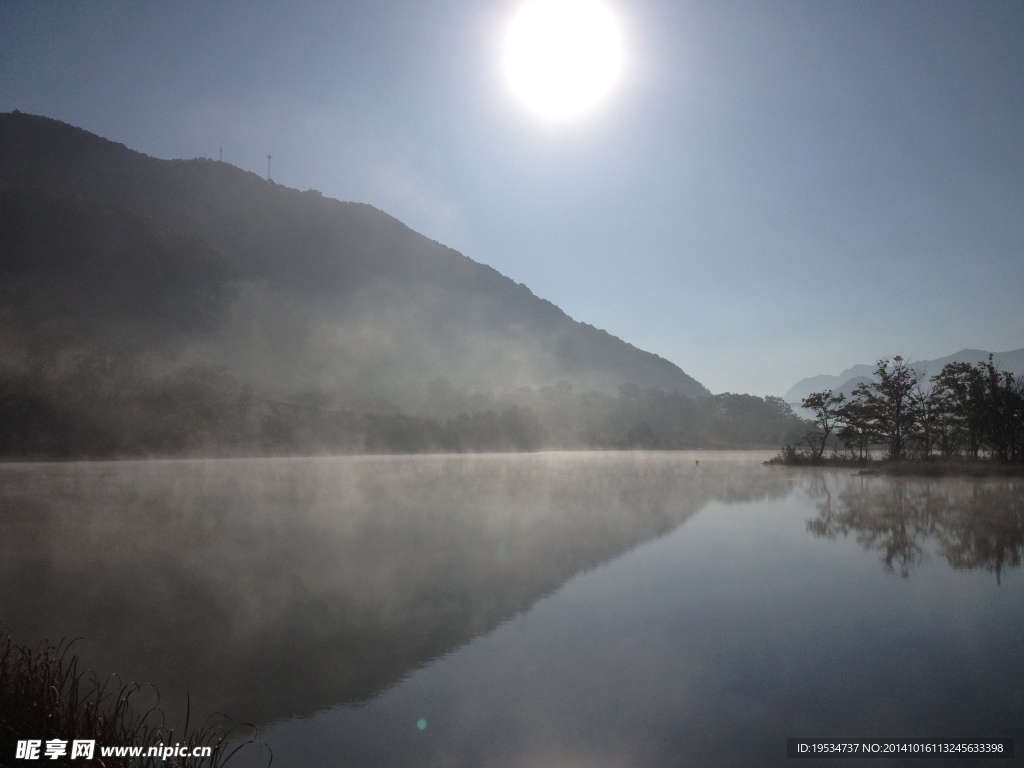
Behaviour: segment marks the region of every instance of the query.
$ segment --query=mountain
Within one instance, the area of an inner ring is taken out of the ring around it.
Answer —
[[[822,375],[802,379],[787,391],[782,398],[797,409],[801,401],[811,393],[830,389],[834,392],[849,395],[860,382],[872,380],[876,365],[859,364],[847,369],[836,376]],[[938,374],[945,365],[954,362],[962,362],[972,364],[987,361],[990,352],[976,349],[963,349],[949,356],[937,359],[911,362],[910,366],[927,379]],[[1024,348],[1016,350],[993,354],[993,362],[999,368],[1016,373],[1024,373]]]
[[[169,361],[202,360],[224,365],[236,378],[271,396],[331,406],[403,401],[408,392],[442,376],[459,388],[497,391],[567,382],[577,390],[613,391],[628,383],[701,398],[710,392],[670,362],[566,315],[562,310],[489,267],[425,237],[370,205],[328,199],[318,192],[289,189],[220,161],[155,159],[56,120],[14,112],[0,115],[0,343],[0,351],[36,345],[42,340],[64,347],[109,347]]]

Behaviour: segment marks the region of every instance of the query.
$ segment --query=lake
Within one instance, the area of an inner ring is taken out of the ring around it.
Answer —
[[[918,479],[855,476],[851,471],[763,467],[767,452],[563,453],[0,465],[0,619],[21,642],[80,636],[74,649],[95,670],[155,685],[171,720],[182,718],[187,695],[194,713],[219,711],[256,726],[262,744],[246,747],[229,765],[274,766],[687,766],[810,765],[786,758],[786,738],[1016,739],[1017,763],[1024,751],[1024,483],[1020,478]],[[827,760],[827,765],[967,765],[965,760]]]

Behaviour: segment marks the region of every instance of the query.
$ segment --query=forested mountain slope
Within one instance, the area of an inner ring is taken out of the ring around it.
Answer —
[[[443,376],[457,387],[497,391],[567,382],[577,391],[594,389],[612,392],[629,383],[698,398],[711,393],[673,364],[568,316],[557,307],[494,270],[417,233],[373,207],[286,188],[222,162],[207,160],[159,160],[52,119],[12,113],[0,115],[0,185],[2,226],[3,323],[6,345],[46,338],[63,345],[137,351],[170,361],[200,360],[223,365],[240,380],[272,396],[339,407],[403,401],[429,381]]]

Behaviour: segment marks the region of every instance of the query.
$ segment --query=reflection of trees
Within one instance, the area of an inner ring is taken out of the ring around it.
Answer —
[[[941,552],[955,568],[971,570],[981,568],[995,573],[998,583],[1005,567],[1019,567],[1024,546],[1024,489],[1018,481],[995,486],[985,485],[971,485],[960,503],[948,510],[947,523],[940,529],[938,538]]]
[[[823,473],[812,481],[810,494],[818,499],[818,517],[807,522],[807,529],[814,535],[830,539],[854,533],[858,542],[868,550],[881,551],[886,572],[899,571],[904,578],[923,559],[927,540],[934,539],[940,552],[954,568],[970,570],[981,568],[995,573],[999,582],[1005,567],[1019,567],[1024,546],[1024,485],[1015,480],[1002,482],[922,481],[860,477],[846,478],[843,488],[834,496]]]
[[[832,539],[855,531],[857,540],[865,549],[882,551],[886,572],[893,572],[898,567],[901,576],[906,577],[913,566],[923,559],[922,541],[933,529],[934,500],[929,496],[919,494],[904,481],[894,481],[881,484],[873,483],[866,478],[853,477],[835,499],[829,491],[823,474],[818,480],[818,488],[811,491],[823,499],[818,503],[819,517],[808,522],[808,530],[815,535]]]

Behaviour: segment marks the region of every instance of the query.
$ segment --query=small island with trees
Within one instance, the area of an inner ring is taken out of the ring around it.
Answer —
[[[945,364],[940,373],[927,380],[899,356],[878,361],[872,381],[860,383],[849,396],[829,390],[811,393],[801,401],[802,407],[812,412],[814,428],[807,432],[799,446],[788,442],[769,464],[859,466],[894,474],[1024,474],[1024,378],[998,369],[990,355],[988,360],[974,364],[959,362]]]

